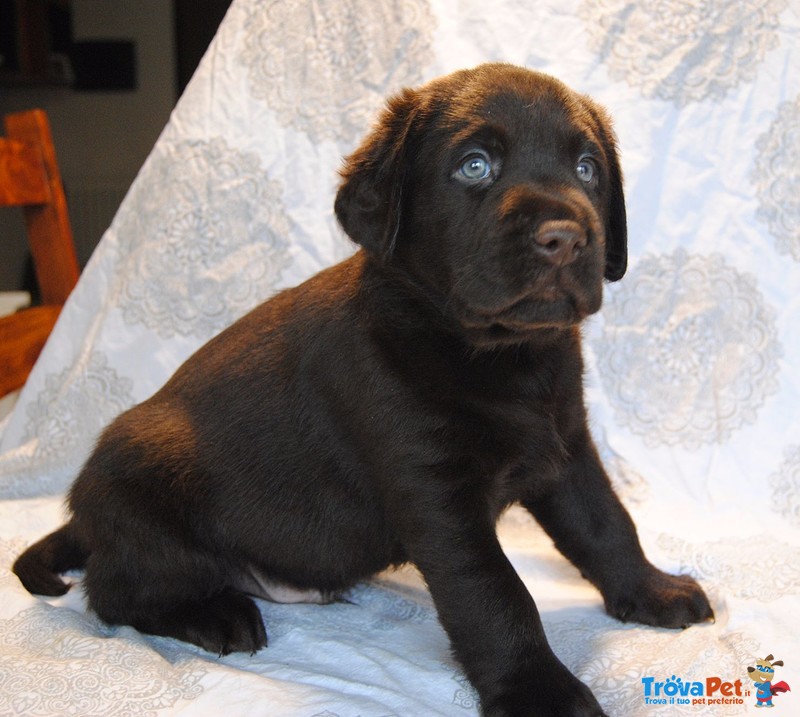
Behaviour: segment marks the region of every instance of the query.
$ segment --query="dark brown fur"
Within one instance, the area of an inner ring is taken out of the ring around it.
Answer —
[[[604,714],[587,688],[560,663],[547,644],[533,599],[501,550],[494,522],[508,505],[519,501],[537,518],[561,550],[601,592],[610,615],[673,629],[712,617],[711,607],[694,580],[662,574],[644,558],[631,519],[611,489],[588,432],[583,397],[579,323],[600,308],[603,278],[617,281],[626,271],[626,223],[621,177],[612,131],[603,109],[548,76],[507,65],[487,65],[450,75],[395,97],[361,147],[346,161],[335,209],[343,228],[362,248],[355,256],[263,304],[200,349],[155,396],[122,415],[107,429],[69,493],[70,522],[23,553],[14,568],[29,590],[54,595],[68,589],[56,573],[82,566],[89,604],[104,620],[187,640],[219,653],[257,650],[267,643],[261,616],[246,587],[254,572],[297,589],[314,589],[329,597],[390,566],[410,561],[420,567],[454,651],[481,697],[483,715],[583,716]]]

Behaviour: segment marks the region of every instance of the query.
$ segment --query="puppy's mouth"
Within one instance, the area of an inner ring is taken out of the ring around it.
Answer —
[[[528,340],[532,334],[549,329],[565,329],[576,325],[600,308],[601,293],[587,294],[574,288],[569,282],[554,280],[539,285],[501,305],[490,308],[462,306],[459,319],[468,337],[476,344],[517,343]]]

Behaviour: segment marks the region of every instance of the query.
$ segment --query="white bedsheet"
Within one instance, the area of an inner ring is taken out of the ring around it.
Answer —
[[[103,426],[123,409],[151,395],[192,351],[259,301],[349,254],[353,249],[336,226],[331,210],[341,156],[354,148],[386,94],[451,70],[489,60],[507,60],[549,72],[606,105],[615,117],[626,177],[631,261],[626,279],[607,288],[604,309],[585,329],[588,395],[596,438],[651,559],[664,569],[692,573],[711,594],[717,622],[676,632],[620,624],[605,616],[599,596],[555,550],[539,528],[517,508],[500,523],[503,544],[538,603],[555,653],[588,684],[613,717],[752,714],[757,700],[746,667],[771,652],[786,663],[775,675],[795,690],[775,698],[775,714],[800,714],[800,152],[800,9],[795,0],[710,0],[701,4],[670,0],[319,0],[238,0],[88,266],[13,413],[0,426],[0,715],[231,715],[368,717],[478,714],[475,695],[452,658],[424,586],[412,568],[355,587],[347,604],[283,606],[261,602],[271,644],[255,656],[215,657],[189,645],[104,625],[86,611],[79,589],[49,602],[26,594],[9,569],[16,554],[62,521],[63,494]],[[731,683],[730,703],[648,704],[647,686],[705,683],[708,677]]]

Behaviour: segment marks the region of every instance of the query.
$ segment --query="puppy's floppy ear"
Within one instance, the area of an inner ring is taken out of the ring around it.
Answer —
[[[400,228],[410,129],[419,104],[416,91],[406,89],[389,100],[377,123],[359,147],[346,159],[340,174],[342,181],[337,194],[334,207],[338,221],[350,238],[375,256],[385,259],[392,253]]]
[[[614,151],[610,171],[610,184],[609,217],[606,235],[606,259],[605,278],[610,281],[619,281],[627,271],[627,224],[622,175],[616,151]]]
[[[610,120],[602,109],[593,103],[589,107],[607,159],[609,178],[609,199],[607,211],[606,236],[606,255],[605,278],[611,282],[620,280],[627,271],[627,224],[622,173],[618,155],[616,139],[612,130]]]

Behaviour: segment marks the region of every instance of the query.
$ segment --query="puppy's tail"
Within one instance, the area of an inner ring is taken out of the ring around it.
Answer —
[[[12,569],[29,592],[42,595],[53,596],[64,595],[72,586],[63,580],[59,574],[71,569],[78,569],[85,566],[89,553],[77,538],[71,523],[68,523],[26,549],[15,562]]]

